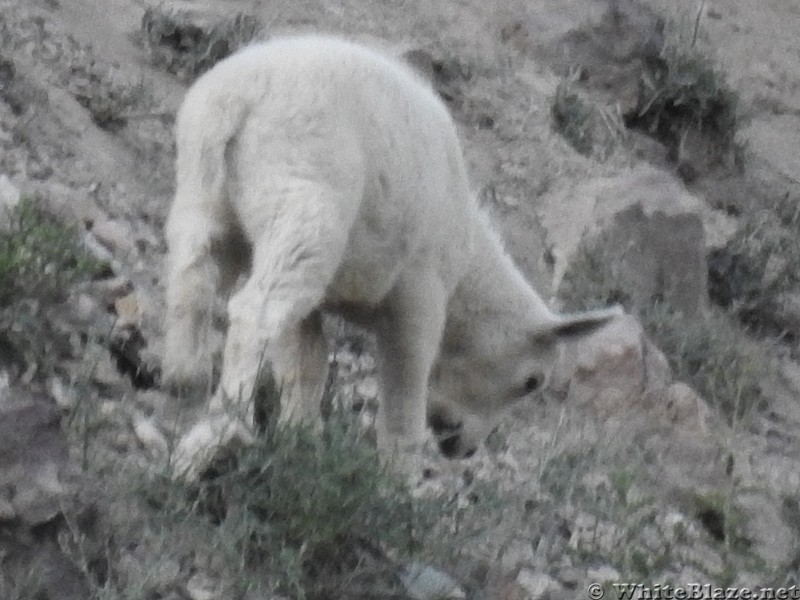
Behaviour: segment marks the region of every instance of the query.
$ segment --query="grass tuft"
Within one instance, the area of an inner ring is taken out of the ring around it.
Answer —
[[[719,157],[725,157],[734,147],[734,137],[739,125],[738,113],[739,99],[735,90],[728,85],[726,75],[713,58],[702,52],[696,43],[698,35],[699,21],[695,21],[691,40],[674,32],[663,46],[658,56],[646,61],[639,80],[639,92],[636,110],[625,118],[627,126],[643,130],[664,143],[674,151],[681,152],[687,136],[694,132],[709,141]]]
[[[380,462],[377,451],[362,440],[359,426],[339,409],[334,410],[321,432],[305,426],[269,424],[253,445],[215,462],[197,483],[175,482],[168,474],[140,476],[138,484],[124,483],[128,497],[138,498],[136,510],[115,516],[118,529],[128,530],[128,545],[141,548],[143,555],[165,554],[178,564],[193,562],[209,566],[204,570],[235,599],[256,591],[296,598],[356,599],[361,598],[404,597],[396,574],[403,560],[417,555],[441,515],[440,502],[413,499],[405,485]],[[107,599],[128,597],[113,582],[130,585],[122,555],[111,559],[112,570],[121,571],[105,583]],[[177,582],[152,579],[141,597],[159,597]],[[134,527],[134,521],[148,525]]]
[[[24,199],[11,211],[9,228],[0,231],[0,349],[28,370],[33,366],[35,370],[48,361],[58,360],[51,349],[58,336],[46,317],[47,309],[65,301],[67,291],[72,284],[98,273],[102,265],[81,246],[76,230],[61,223],[43,211],[31,199]]]

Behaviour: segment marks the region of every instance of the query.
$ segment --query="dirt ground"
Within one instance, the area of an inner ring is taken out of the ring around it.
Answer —
[[[173,188],[172,118],[188,84],[154,64],[142,42],[141,23],[147,4],[144,0],[0,0],[0,169],[23,194],[41,197],[51,211],[99,239],[123,284],[93,305],[104,317],[87,316],[96,329],[130,318],[146,341],[145,360],[157,365],[162,343],[164,224]],[[552,127],[550,109],[561,75],[556,67],[565,35],[602,19],[610,4],[602,0],[439,0],[347,0],[317,1],[216,0],[224,12],[253,14],[262,26],[258,38],[289,31],[331,31],[387,47],[397,53],[418,48],[456,64],[450,104],[462,135],[475,189],[500,228],[512,255],[546,295],[551,293],[552,266],[538,212],[541,198],[595,177],[619,174],[645,160],[676,173],[664,147],[650,145],[644,151],[628,140],[604,159],[578,154]],[[743,510],[761,514],[760,534],[748,534],[759,560],[752,561],[701,537],[702,527],[688,523],[686,549],[668,555],[667,564],[649,565],[652,576],[747,585],[780,585],[797,580],[800,561],[800,524],[796,498],[800,488],[800,368],[787,351],[776,352],[785,379],[774,383],[773,405],[741,431],[721,433],[722,445],[683,445],[667,436],[652,447],[603,443],[584,479],[609,479],[607,464],[635,464],[645,470],[652,451],[665,461],[663,489],[648,483],[659,499],[651,521],[635,503],[603,513],[616,532],[635,530],[626,543],[646,545],[655,525],[680,521],[689,501],[676,490],[683,480],[712,498],[727,451],[742,465],[749,486],[740,496]],[[470,553],[470,560],[483,561],[518,587],[486,586],[476,598],[558,598],[578,594],[601,566],[618,565],[616,549],[599,543],[589,555],[581,554],[581,526],[602,538],[595,517],[580,508],[559,506],[558,494],[544,484],[553,464],[566,468],[602,435],[558,409],[536,407],[520,410],[506,427],[506,452],[459,466],[434,464],[441,477],[430,489],[465,500],[479,484],[492,488],[514,505],[500,520],[487,516],[490,532]],[[690,33],[700,11],[698,47],[717,60],[740,99],[741,126],[736,139],[747,154],[747,177],[714,169],[691,180],[688,188],[715,209],[735,207],[741,215],[771,194],[800,199],[800,2],[793,0],[642,0],[680,30]],[[140,416],[168,414],[161,392],[137,389],[118,373],[104,348],[93,348],[92,357],[73,360],[61,380],[84,378],[90,361],[94,391],[108,416],[109,429],[100,435],[108,451],[147,466],[151,456],[131,425]],[[545,573],[554,581],[551,596],[519,591],[521,572]],[[569,528],[560,562],[543,564],[542,556],[551,557],[565,527]],[[475,474],[476,485],[464,484],[465,470]],[[13,77],[2,76],[7,64],[13,64]],[[619,431],[610,430],[604,439],[620,438]],[[531,510],[542,517],[531,525]]]

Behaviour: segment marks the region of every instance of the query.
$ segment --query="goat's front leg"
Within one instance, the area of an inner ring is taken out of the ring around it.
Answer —
[[[446,316],[446,295],[441,281],[434,273],[416,271],[401,278],[385,302],[377,330],[377,336],[382,396],[377,425],[378,442],[381,453],[388,459],[404,463],[400,468],[415,470],[419,462],[421,447],[425,436],[428,381],[432,366],[438,353]]]

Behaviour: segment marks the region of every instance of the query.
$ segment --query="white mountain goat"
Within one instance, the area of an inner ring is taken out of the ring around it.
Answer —
[[[581,337],[620,313],[615,308],[570,315],[554,314],[514,266],[471,193],[455,125],[438,96],[404,64],[358,44],[329,37],[303,36],[276,40],[248,48],[222,61],[190,87],[177,118],[177,190],[166,228],[168,252],[165,381],[173,385],[203,383],[213,373],[209,311],[216,297],[226,297],[242,273],[246,281],[230,295],[221,379],[210,408],[222,415],[230,400],[250,400],[262,365],[269,364],[282,387],[281,419],[317,421],[327,372],[327,350],[321,327],[321,311],[337,313],[372,330],[377,337],[382,399],[378,422],[380,448],[412,447],[423,440],[427,419],[445,456],[470,456],[495,424],[501,409],[530,396],[545,384],[558,340]],[[213,443],[212,427],[198,424],[180,445],[187,461]]]

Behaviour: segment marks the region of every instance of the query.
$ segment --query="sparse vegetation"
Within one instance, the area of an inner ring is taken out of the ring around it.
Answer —
[[[62,302],[76,282],[94,275],[97,264],[83,252],[72,228],[64,227],[27,199],[14,215],[11,229],[0,230],[0,360],[40,391],[61,380],[75,403],[65,424],[75,467],[83,460],[80,501],[33,529],[3,513],[0,549],[0,600],[43,599],[43,574],[60,565],[59,542],[69,563],[85,574],[91,600],[406,598],[397,577],[401,565],[437,565],[458,578],[470,599],[522,597],[518,572],[555,580],[541,598],[579,597],[597,567],[646,583],[793,586],[800,561],[800,513],[796,483],[797,411],[791,395],[762,412],[763,384],[784,385],[768,371],[763,357],[778,336],[786,376],[796,375],[798,339],[778,312],[777,298],[800,293],[800,201],[793,182],[762,182],[763,168],[753,160],[745,176],[760,191],[738,195],[699,174],[711,204],[737,217],[741,226],[726,248],[709,256],[710,311],[690,320],[656,299],[638,314],[652,340],[666,353],[676,378],[690,384],[733,425],[727,429],[709,421],[709,455],[695,460],[693,442],[704,448],[704,433],[673,430],[663,423],[587,424],[587,414],[569,404],[519,408],[471,462],[432,463],[419,492],[438,497],[419,500],[382,468],[350,415],[336,408],[323,434],[302,428],[269,431],[252,447],[219,461],[198,484],[180,484],[161,471],[156,453],[133,429],[133,417],[149,420],[162,433],[174,423],[160,411],[174,400],[158,389],[133,389],[108,360],[105,315],[90,324],[88,343],[62,320]],[[600,165],[628,125],[657,138],[661,144],[632,133],[636,152],[660,163],[663,153],[694,166],[699,151],[739,152],[741,115],[754,115],[754,131],[775,139],[797,125],[796,74],[782,62],[799,48],[781,22],[787,7],[700,2],[697,13],[664,46],[646,20],[632,22],[645,36],[605,36],[611,29],[588,28],[597,11],[580,17],[538,5],[503,8],[519,25],[521,36],[493,52],[488,38],[474,45],[448,3],[434,4],[421,16],[380,3],[356,3],[344,10],[321,3],[270,13],[266,32],[317,28],[401,40],[460,57],[476,54],[476,75],[457,93],[464,141],[475,162],[486,163],[500,219],[533,219],[532,207],[516,199],[545,195],[588,177],[612,174],[640,158],[620,154]],[[141,66],[142,50],[123,42],[103,56],[115,36],[92,36],[101,31],[136,35],[141,13],[116,0],[94,20],[75,26],[92,8],[87,0],[71,2],[10,2],[0,13],[0,173],[37,189],[93,193],[102,215],[134,221],[138,253],[118,257],[146,316],[137,334],[158,353],[160,234],[172,175],[171,108],[161,106],[175,84]],[[188,81],[251,35],[249,22],[240,22],[242,38],[227,46],[201,29],[168,25],[138,34],[156,65]],[[543,133],[542,95],[550,76],[538,79],[543,44],[565,57],[556,35],[569,28],[601,49],[579,74],[560,83],[549,107],[553,126],[587,161]],[[621,263],[593,252],[579,257],[561,289],[569,307],[586,308],[634,301],[616,273]],[[374,392],[355,393],[373,367],[369,346],[353,350],[343,369],[340,394],[373,408]],[[732,91],[703,41],[704,17],[721,58],[740,68]],[[135,187],[131,173],[113,169],[126,156],[152,174]],[[489,133],[469,127],[484,108],[503,117]],[[112,146],[74,143],[93,123],[102,129],[80,139],[106,137]],[[105,308],[111,295],[93,286],[80,289]],[[93,120],[77,119],[64,94],[74,97]],[[481,5],[472,3],[464,18],[482,17]],[[738,91],[754,103],[738,112]],[[766,27],[776,42],[758,45]],[[107,146],[121,153],[98,161]],[[599,102],[606,84],[615,96]],[[762,118],[778,131],[757,129]],[[517,259],[526,249],[510,243]],[[179,431],[163,437],[169,448]]]
[[[709,258],[709,273],[710,297],[715,303],[728,309],[744,323],[758,331],[792,340],[798,337],[797,325],[789,322],[793,317],[785,314],[782,305],[785,295],[800,294],[800,243],[798,236],[800,229],[797,213],[782,220],[780,211],[763,210],[744,220],[741,226],[725,248],[714,251]]]
[[[742,418],[754,409],[763,408],[766,401],[761,386],[769,370],[762,353],[729,316],[718,310],[710,309],[701,317],[689,319],[662,305],[655,305],[643,316],[643,325],[655,343],[667,356],[676,379],[687,382],[730,421]]]
[[[370,597],[369,588],[378,596],[391,589],[394,567],[381,551],[388,546],[405,555],[418,551],[433,515],[412,498],[400,483],[380,464],[377,452],[358,439],[357,426],[339,411],[335,411],[321,435],[308,427],[272,427],[257,443],[238,456],[235,468],[223,468],[198,489],[194,508],[219,523],[220,531],[240,553],[244,572],[269,565],[283,591],[299,597],[353,598],[351,586],[364,589],[363,597]]]
[[[396,575],[405,558],[418,556],[444,512],[440,502],[414,499],[401,481],[380,460],[376,449],[364,441],[359,425],[339,407],[334,408],[321,433],[308,426],[277,426],[273,419],[255,444],[218,458],[197,483],[176,482],[168,473],[150,475],[130,466],[105,464],[107,459],[93,452],[88,473],[98,472],[98,479],[110,481],[108,504],[126,506],[124,510],[114,512],[109,535],[120,534],[131,548],[137,548],[136,560],[142,561],[142,580],[130,581],[123,576],[130,571],[120,565],[131,558],[125,548],[112,546],[108,562],[109,577],[100,578],[89,570],[97,598],[107,600],[150,598],[166,593],[179,575],[166,577],[159,570],[165,562],[176,564],[191,562],[223,588],[225,597],[242,598],[254,591],[283,594],[293,598],[348,599],[404,596]],[[71,555],[81,557],[80,539],[71,540]],[[120,479],[114,475],[121,467],[129,471]],[[75,423],[82,435],[88,435],[78,418]]]
[[[611,3],[605,16],[599,23],[587,24],[565,36],[565,44],[572,51],[574,63],[568,66],[575,72],[559,84],[551,108],[555,126],[578,152],[588,156],[598,146],[607,154],[611,144],[599,142],[602,137],[614,139],[626,128],[641,130],[664,144],[673,160],[688,168],[683,162],[690,153],[689,163],[701,158],[709,166],[723,160],[738,159],[734,137],[739,126],[738,95],[727,83],[725,74],[706,49],[697,44],[701,23],[700,14],[691,25],[671,22],[666,27],[667,19],[635,3],[623,11],[618,3]]]
[[[34,299],[44,303],[61,302],[68,286],[79,279],[92,273],[96,263],[80,247],[74,229],[65,226],[38,208],[33,200],[24,198],[12,212],[9,230],[0,233],[0,306],[7,307],[14,302],[23,299]]]
[[[70,285],[97,272],[101,265],[81,247],[75,230],[60,223],[40,209],[32,199],[24,199],[11,213],[8,231],[0,231],[0,347],[12,362],[20,362],[27,370],[39,368],[45,362],[58,360],[54,349],[59,337],[45,316],[48,309],[64,300]]]
[[[710,138],[722,153],[730,148],[738,126],[737,116],[738,96],[728,85],[724,74],[707,55],[703,54],[692,42],[679,39],[664,45],[658,60],[650,62],[642,72],[638,103],[635,113],[626,118],[627,125],[645,130],[664,142],[670,147],[677,147],[682,144],[688,132],[696,131]]]

